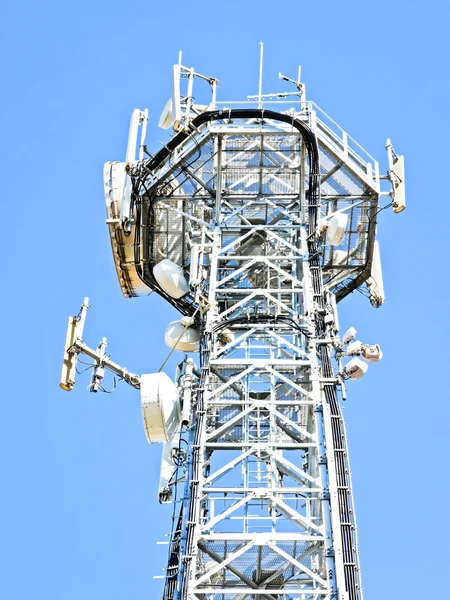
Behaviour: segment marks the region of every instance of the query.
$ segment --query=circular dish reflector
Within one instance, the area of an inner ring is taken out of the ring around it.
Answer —
[[[170,441],[178,433],[181,419],[181,408],[177,389],[174,383],[164,372],[152,374],[143,374],[141,377],[141,385],[140,390],[142,414],[146,436],[149,443],[154,443]]]
[[[173,117],[173,103],[172,99],[169,99],[166,104],[161,114],[158,124],[159,128],[168,129],[172,125]]]
[[[168,259],[164,259],[153,267],[153,274],[157,282],[162,289],[173,298],[178,299],[189,293],[189,285],[180,266]]]
[[[185,327],[180,320],[170,322],[166,329],[164,338],[166,345],[173,349],[185,352],[195,352],[199,350],[200,342],[200,334],[197,329],[190,327]]]
[[[347,224],[348,220],[348,215],[344,213],[338,213],[331,218],[328,223],[327,234],[327,239],[330,244],[335,246],[340,244],[343,238]]]

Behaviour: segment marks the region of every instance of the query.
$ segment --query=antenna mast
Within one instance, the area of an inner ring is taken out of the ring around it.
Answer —
[[[258,97],[258,107],[262,109],[262,92],[263,70],[263,66],[264,48],[264,44],[261,40],[259,43],[260,47],[260,54],[259,75]]]

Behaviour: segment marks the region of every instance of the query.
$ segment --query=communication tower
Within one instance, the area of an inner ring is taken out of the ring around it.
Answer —
[[[380,176],[378,163],[307,96],[304,83],[281,75],[291,91],[262,95],[262,44],[259,94],[241,102],[217,101],[217,81],[179,63],[172,68],[172,93],[158,124],[175,132],[154,156],[145,147],[148,111],[133,111],[125,162],[108,162],[104,169],[107,222],[117,274],[123,294],[130,298],[156,292],[181,313],[181,319],[168,324],[164,340],[171,350],[186,352],[173,380],[163,372],[138,376],[113,362],[105,353],[106,338],[93,350],[82,339],[88,302],[86,298],[77,317],[69,318],[61,386],[68,391],[74,386],[77,359],[80,353],[93,359],[91,391],[101,391],[106,368],[139,390],[147,441],[163,443],[159,502],[175,502],[163,600],[362,600],[362,592],[347,439],[339,401],[345,398],[345,381],[363,376],[369,364],[382,358],[380,347],[357,341],[354,327],[340,337],[337,304],[358,287],[376,308],[384,302],[380,252],[376,236],[377,217],[386,196],[396,214],[405,208],[403,160],[387,141],[388,174]],[[210,92],[209,104],[194,103],[194,85],[205,85]]]

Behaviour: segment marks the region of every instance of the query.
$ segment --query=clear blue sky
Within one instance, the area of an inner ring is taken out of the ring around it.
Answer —
[[[156,546],[170,528],[170,509],[156,503],[160,448],[147,446],[141,422],[138,395],[123,384],[113,395],[87,394],[88,376],[80,377],[75,391],[68,395],[58,387],[67,316],[77,310],[85,294],[92,302],[85,338],[93,346],[106,334],[113,358],[138,373],[156,371],[166,354],[162,332],[174,313],[158,296],[125,301],[116,281],[105,222],[101,169],[106,160],[124,160],[129,116],[135,107],[150,109],[148,146],[156,150],[165,133],[157,128],[157,119],[170,93],[170,68],[182,48],[185,63],[223,81],[219,94],[223,100],[257,93],[258,40],[266,42],[264,91],[276,91],[278,70],[294,77],[300,62],[309,95],[386,167],[384,146],[387,135],[406,157],[408,207],[400,216],[385,210],[380,216],[379,235],[385,274],[387,305],[376,311],[357,293],[341,307],[341,327],[356,326],[365,340],[383,345],[384,361],[371,367],[363,380],[350,383],[345,411],[349,434],[366,600],[445,598],[447,588],[450,490],[448,458],[449,418],[448,369],[449,328],[447,251],[449,234],[448,160],[450,86],[448,76],[449,5],[444,1],[312,2],[234,2],[218,3],[82,1],[74,3],[16,1],[3,4],[1,116],[3,133],[2,156],[2,416],[0,420],[1,494],[0,596],[6,600],[156,600],[161,597],[161,580],[151,579],[165,567],[167,546]],[[173,373],[174,356],[166,370]]]

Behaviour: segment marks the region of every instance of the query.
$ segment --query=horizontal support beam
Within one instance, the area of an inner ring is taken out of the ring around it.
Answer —
[[[270,487],[266,488],[269,493],[284,494],[304,494],[321,493],[323,488],[315,487],[316,488],[300,487],[280,487],[274,488]],[[214,492],[221,493],[225,493],[229,494],[234,493],[238,494],[255,492],[255,488],[223,487],[200,487],[201,491],[209,494]],[[217,498],[221,500],[223,498]]]
[[[303,287],[283,288],[243,288],[235,287],[237,288],[215,288],[214,293],[218,296],[222,296],[228,294],[249,294],[254,292],[258,293],[262,293],[264,291],[268,291],[271,293],[279,293],[283,294],[302,293],[303,291]]]
[[[273,402],[261,401],[259,404],[252,399],[249,399],[249,403],[255,403],[256,406],[266,407],[267,406],[278,406],[282,407],[293,406],[313,406],[317,403],[311,400],[293,401],[288,400],[286,401],[279,401]],[[244,400],[209,400],[205,403],[208,405],[212,405],[231,406],[236,405],[241,406],[247,404]]]
[[[272,260],[285,260],[291,262],[294,260],[303,260],[303,257],[298,255],[274,255],[270,254],[264,255],[261,254],[261,256],[257,256],[258,259],[266,258]],[[246,260],[250,259],[248,255],[235,255],[231,254],[224,256],[218,256],[219,261],[228,261],[233,259]],[[252,258],[255,256],[253,254]]]
[[[212,359],[210,362],[211,365],[218,365],[223,364],[240,366],[238,365],[251,365],[261,369],[267,365],[286,366],[308,366],[312,363],[308,360],[285,359],[271,358],[258,359],[254,358],[236,359],[231,358],[229,359]],[[258,346],[254,346],[255,350],[257,350]]]
[[[253,540],[256,545],[266,545],[272,541],[294,541],[317,542],[321,542],[325,541],[325,537],[322,535],[312,535],[300,533],[212,533],[201,536],[203,540],[210,541],[248,541]]]
[[[265,589],[266,588],[258,589],[241,587],[235,586],[237,587],[214,587],[194,588],[193,593],[198,594],[243,595],[254,595],[267,596],[268,591],[273,595],[280,595],[284,597],[287,595],[328,595],[328,589],[320,589],[311,587],[309,588],[305,587],[299,588],[288,587],[277,589],[271,589],[273,588]]]
[[[206,448],[229,450],[237,449],[238,448],[247,447],[252,444],[248,442],[217,442],[213,443],[206,443],[204,444]],[[267,444],[264,446],[269,446],[277,449],[294,450],[305,448],[317,447],[317,444],[313,442],[309,443],[298,443],[294,442],[288,443],[281,443]]]
[[[232,127],[228,124],[224,125],[218,125],[216,124],[210,127],[209,131],[213,134],[220,134],[225,137],[238,135],[251,135],[260,137],[280,135],[286,136],[284,135],[291,134],[300,137],[298,130],[291,126],[283,125],[285,126],[280,127],[273,125],[268,125],[266,121],[265,123],[255,124],[255,126],[236,127]],[[286,104],[286,102],[279,101],[277,102],[273,101],[272,103],[277,103]],[[226,145],[223,151],[226,155]]]

